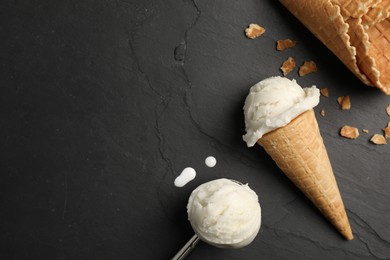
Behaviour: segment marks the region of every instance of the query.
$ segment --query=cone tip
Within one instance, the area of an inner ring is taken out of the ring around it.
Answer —
[[[350,226],[348,226],[348,228],[342,232],[342,234],[345,238],[345,239],[349,241],[352,240],[353,240],[354,237],[353,236],[352,231]]]

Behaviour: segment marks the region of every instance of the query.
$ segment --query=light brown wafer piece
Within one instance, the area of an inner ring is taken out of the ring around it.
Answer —
[[[254,39],[260,36],[265,33],[266,29],[257,24],[252,23],[250,24],[249,24],[248,28],[245,29],[245,34],[247,38]]]
[[[378,134],[374,134],[371,138],[370,141],[375,144],[380,145],[388,144],[387,143],[386,138],[382,135]]]
[[[326,88],[322,88],[321,87],[320,92],[324,97],[329,97],[329,92],[328,88],[324,87]]]
[[[386,127],[382,129],[384,133],[384,137],[387,139],[390,138],[390,123],[389,121]]]
[[[339,96],[337,100],[339,104],[341,109],[344,110],[349,110],[351,108],[351,104],[350,97],[348,96]]]
[[[325,110],[323,109],[321,109],[320,114],[320,115],[324,117],[326,114]]]
[[[340,135],[343,137],[350,139],[355,139],[359,137],[359,131],[356,127],[348,126],[349,125],[344,125],[340,130]]]
[[[296,45],[296,41],[294,41],[290,39],[286,39],[282,40],[279,40],[278,39],[276,48],[278,51],[282,51],[286,49],[294,47]]]
[[[311,73],[318,71],[316,63],[313,61],[305,61],[300,67],[298,73],[300,77],[304,76]]]
[[[293,57],[289,57],[286,61],[285,60],[280,68],[283,73],[284,76],[288,75],[296,66],[296,62],[294,58]]]

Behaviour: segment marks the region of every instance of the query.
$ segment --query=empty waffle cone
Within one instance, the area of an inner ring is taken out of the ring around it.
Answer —
[[[376,0],[378,3],[372,6],[362,17],[362,24],[366,26],[371,26],[389,17],[390,13],[390,1],[386,1]]]
[[[386,0],[280,0],[281,3],[293,14],[319,39],[361,80],[364,84],[377,87],[386,94],[390,96],[390,67],[386,66],[390,61],[390,17],[390,1]]]
[[[390,68],[388,65],[390,62],[390,18],[387,18],[367,28],[366,31],[369,40],[368,49],[368,53],[361,54],[368,56],[373,60],[374,64],[372,67],[367,66],[367,64],[363,64],[366,72],[365,72],[368,77],[373,83],[377,87],[385,93],[385,94],[390,95]]]
[[[331,3],[336,5],[340,7],[340,10],[344,20],[348,20],[350,18],[359,18],[366,14],[372,9],[376,8],[377,6],[382,0],[330,0]]]
[[[356,54],[356,49],[350,44],[350,37],[348,34],[348,25],[344,20],[340,12],[340,7],[334,5],[328,0],[280,0],[281,3],[295,16],[326,46],[363,82],[369,86],[370,82],[364,74],[360,72],[360,70],[357,65]]]
[[[264,135],[257,141],[266,151],[290,180],[309,198],[322,213],[348,241],[353,239],[352,232],[344,206],[326,150],[318,127],[313,108],[301,114],[285,126],[272,131]]]

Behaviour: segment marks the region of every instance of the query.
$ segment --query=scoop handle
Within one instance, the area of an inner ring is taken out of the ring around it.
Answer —
[[[178,252],[172,259],[173,260],[181,260],[185,259],[185,258],[195,247],[199,240],[199,237],[195,234]]]

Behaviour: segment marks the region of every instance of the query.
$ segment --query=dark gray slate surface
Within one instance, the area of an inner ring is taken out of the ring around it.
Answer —
[[[193,234],[187,219],[185,206],[192,189],[206,181],[226,176],[247,183],[258,193],[263,211],[263,224],[259,235],[250,246],[238,250],[223,250],[201,243],[188,259],[390,259],[390,147],[372,145],[368,139],[375,133],[380,133],[390,119],[385,110],[390,98],[377,90],[364,86],[314,37],[276,1],[264,0],[229,1],[181,0],[175,1],[108,0],[104,1],[0,1],[0,84],[2,92],[0,96],[0,186],[0,259],[169,259]],[[247,148],[241,137],[244,132],[242,106],[249,87],[263,78],[281,74],[278,68],[288,56],[294,56],[300,65],[304,60],[315,60],[320,70],[316,73],[299,79],[296,69],[290,76],[303,86],[329,87],[330,98],[323,98],[315,111],[326,110],[326,116],[318,119],[355,237],[351,242],[345,241],[300,192],[284,176],[260,147]],[[173,180],[187,166],[193,166],[199,175],[183,189],[174,187]],[[337,133],[343,124],[369,129],[370,134],[362,134],[357,140],[342,139]],[[252,21],[262,25],[268,30],[261,38],[250,40],[244,37],[243,29]],[[296,48],[280,52],[275,51],[275,41],[287,37],[298,40]],[[351,111],[340,111],[336,100],[339,95],[350,95],[352,103]],[[216,168],[207,168],[203,160],[209,155],[214,155],[218,161]]]

